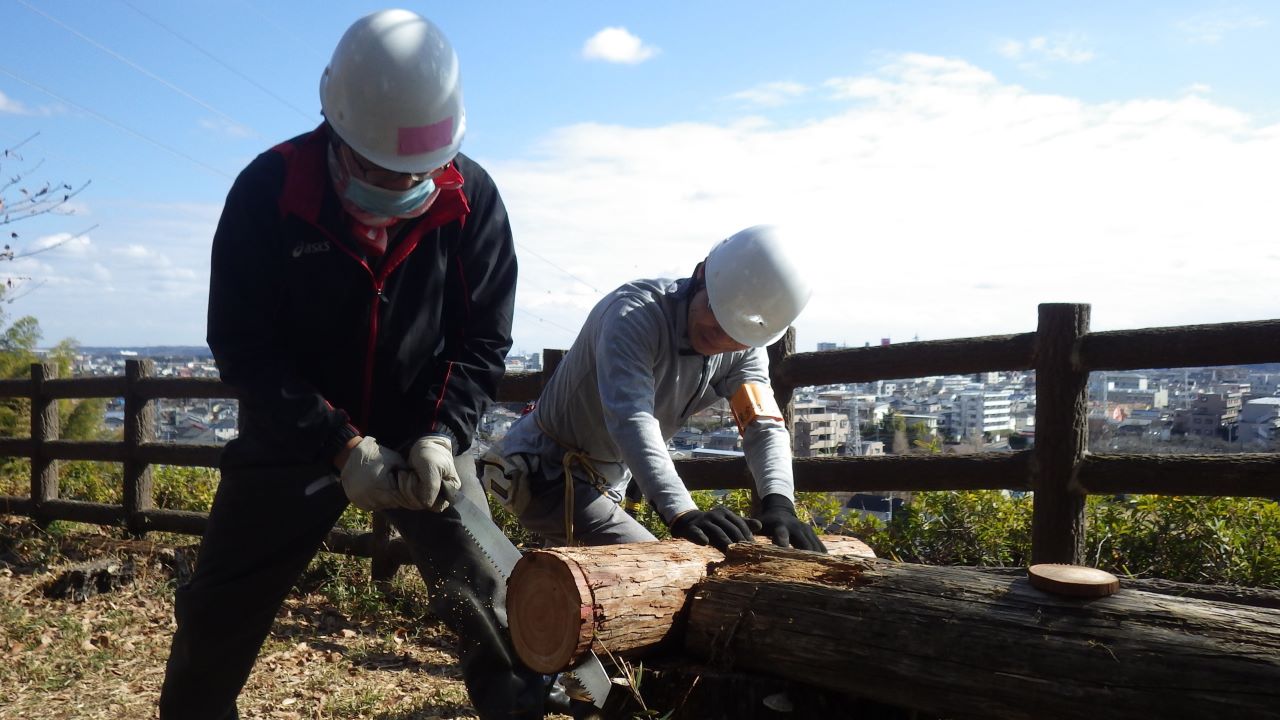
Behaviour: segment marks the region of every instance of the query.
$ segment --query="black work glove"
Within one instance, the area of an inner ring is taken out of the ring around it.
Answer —
[[[680,515],[671,525],[670,531],[673,536],[682,538],[701,545],[712,545],[724,552],[729,545],[736,542],[754,542],[754,533],[761,531],[761,523],[755,519],[743,517],[723,506],[718,506],[708,511],[692,510]]]
[[[783,495],[775,493],[765,496],[761,501],[761,512],[757,518],[763,529],[763,533],[771,537],[775,545],[825,553],[827,550],[810,525],[798,519],[793,502]]]

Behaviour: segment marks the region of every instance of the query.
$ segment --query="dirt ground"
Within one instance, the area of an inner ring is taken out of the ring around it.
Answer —
[[[101,533],[51,535],[25,521],[0,516],[0,713],[0,719],[153,719],[173,628],[173,586],[183,553],[161,545],[115,540]],[[283,607],[238,704],[243,718],[422,720],[475,717],[457,667],[453,637],[434,620],[409,618],[402,608],[380,607],[354,590],[329,585],[316,590],[295,590]],[[104,560],[127,569],[132,561],[132,581],[80,600],[46,596],[45,588],[69,567]]]

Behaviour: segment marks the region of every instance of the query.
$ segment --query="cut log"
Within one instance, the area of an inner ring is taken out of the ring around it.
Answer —
[[[514,569],[508,585],[507,604],[511,636],[517,653],[529,668],[545,673],[556,673],[569,667],[589,649],[637,658],[661,645],[672,633],[679,612],[685,607],[689,590],[706,577],[709,564],[725,559],[720,550],[680,540],[607,546],[558,548],[525,553]],[[874,557],[874,552],[863,542],[848,536],[823,536],[823,542],[833,556]]]
[[[825,557],[764,546],[737,545],[694,590],[686,612],[685,653],[718,667],[773,675],[946,717],[1021,718],[1276,718],[1280,713],[1280,611],[1159,595],[1124,588],[1106,598],[1080,599],[1046,593],[1030,586],[1025,577],[1010,578],[968,569]]]
[[[520,581],[513,575],[508,597],[518,654],[544,673],[562,669],[586,646],[628,656],[662,646],[685,663],[706,663],[716,670],[769,676],[942,717],[1023,718],[1280,718],[1280,610],[1143,592],[1121,583],[1115,595],[1091,599],[1050,594],[1030,586],[1024,574],[1005,576],[968,568],[936,567],[790,551],[762,543],[734,545],[722,561],[713,550],[678,542],[534,552],[521,561],[532,574]],[[519,627],[555,626],[562,635],[556,644],[527,632],[521,643]],[[559,598],[535,607],[524,594]],[[541,641],[541,655],[528,654]]]

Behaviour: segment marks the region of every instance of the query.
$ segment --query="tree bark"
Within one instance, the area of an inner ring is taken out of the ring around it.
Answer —
[[[690,590],[707,575],[708,566],[725,558],[719,550],[681,540],[589,547],[569,547],[527,552],[516,565],[508,585],[507,606],[513,646],[526,665],[539,672],[554,673],[566,669],[589,650],[635,657],[658,647],[673,634]],[[874,551],[857,539],[844,536],[822,537],[831,555],[874,558]]]
[[[1023,577],[1009,578],[969,569],[913,565],[870,559],[838,559],[762,546],[738,545],[690,594],[683,648],[690,657],[709,660],[713,667],[768,674],[947,717],[1018,718],[1276,718],[1280,712],[1280,611],[1153,594],[1124,588],[1108,598],[1084,600],[1051,595],[1032,588]]]

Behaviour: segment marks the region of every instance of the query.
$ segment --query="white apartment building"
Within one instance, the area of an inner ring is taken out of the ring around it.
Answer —
[[[962,438],[980,434],[1006,432],[1014,429],[1014,420],[1012,414],[1012,390],[992,390],[978,389],[964,391],[957,395],[951,419],[951,431],[957,436]]]

